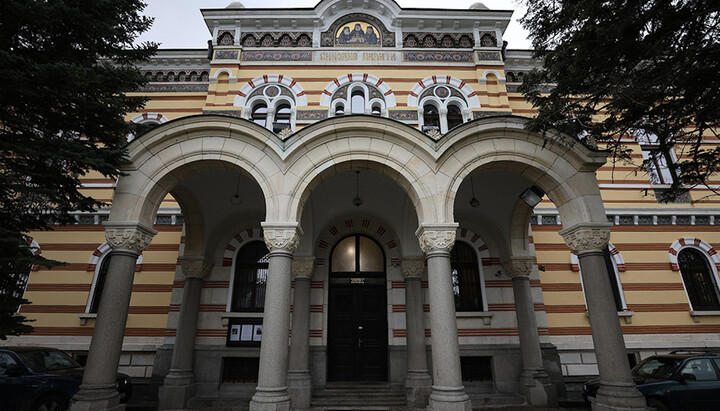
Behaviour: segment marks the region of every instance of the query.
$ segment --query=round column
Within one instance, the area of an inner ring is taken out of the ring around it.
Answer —
[[[432,346],[433,378],[432,392],[429,398],[429,406],[430,410],[471,411],[471,403],[462,383],[454,297],[452,285],[450,253],[455,241],[457,224],[422,224],[416,233],[422,250],[425,254],[428,270]]]
[[[262,223],[265,242],[270,252],[263,321],[263,334],[261,343],[258,385],[250,403],[250,411],[291,410],[291,402],[287,387],[288,351],[290,318],[291,276],[293,254],[297,248],[301,231],[297,223]]]
[[[310,315],[311,279],[313,274],[314,257],[295,257],[292,264],[292,275],[295,282],[293,303],[292,326],[292,335],[290,345],[288,380],[288,389],[294,409],[309,409],[310,405],[312,382],[309,370],[309,337]]]
[[[604,259],[603,252],[609,241],[612,223],[582,223],[560,231],[569,248],[578,255],[580,266],[583,274],[582,278],[595,351],[601,380],[596,402],[593,405],[593,410],[646,410],[645,399],[635,386],[632,379],[625,346],[607,270]]]
[[[525,396],[529,404],[535,406],[547,406],[556,402],[556,396],[547,374],[544,369],[532,294],[529,279],[532,270],[534,257],[529,256],[513,257],[503,262],[503,269],[512,280],[522,361],[522,370],[520,376],[520,393]]]
[[[189,398],[195,394],[193,367],[194,347],[197,327],[197,323],[202,287],[202,280],[210,271],[212,264],[204,260],[203,256],[182,256],[180,260],[184,278],[183,295],[180,310],[178,326],[174,344],[170,370],[159,390],[158,408],[162,410],[171,409],[181,409],[185,407]]]
[[[425,267],[425,257],[404,257],[401,266],[402,274],[405,280],[406,327],[407,339],[407,365],[408,369],[405,382],[406,399],[410,408],[422,408],[427,405],[428,397],[431,392],[432,380],[428,371],[425,338],[425,330],[423,314],[423,300],[421,280]]]
[[[71,407],[72,411],[109,410],[124,410],[125,406],[119,403],[119,395],[116,389],[116,377],[127,318],[137,257],[150,243],[157,231],[138,223],[106,222],[105,234],[107,243],[112,249],[105,286],[101,298],[83,378],[79,391],[73,396]]]

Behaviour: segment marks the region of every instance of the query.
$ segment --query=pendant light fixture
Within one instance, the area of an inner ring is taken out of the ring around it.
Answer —
[[[475,196],[474,189],[474,185],[473,178],[471,175],[471,183],[472,197],[469,203],[470,203],[471,207],[475,208],[479,207],[480,203],[478,199]]]
[[[239,173],[238,176],[235,194],[230,197],[230,203],[234,205],[239,205],[241,204],[243,200],[239,194],[240,182],[241,176]]]
[[[360,171],[356,171],[356,196],[353,198],[352,203],[354,206],[359,207],[363,204],[363,199],[360,197],[359,192],[359,177]]]

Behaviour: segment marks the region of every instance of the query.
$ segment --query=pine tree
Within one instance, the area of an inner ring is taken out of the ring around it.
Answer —
[[[688,188],[703,186],[720,194],[708,181],[720,168],[720,147],[702,148],[702,140],[717,140],[720,123],[720,4],[715,0],[526,0],[528,11],[521,22],[529,30],[536,56],[545,66],[526,75],[520,89],[540,112],[530,123],[531,130],[545,132],[554,128],[585,141],[595,141],[611,151],[611,161],[632,162],[630,151],[620,138],[634,137],[653,148],[642,165],[654,183],[671,183],[670,188],[657,200],[672,201]],[[675,153],[680,153],[681,160],[675,161]],[[664,175],[658,171],[664,167]]]
[[[62,263],[34,255],[28,235],[29,231],[50,229],[52,224],[73,224],[72,211],[92,211],[101,204],[78,191],[80,177],[93,170],[113,179],[119,175],[119,167],[126,155],[127,136],[133,127],[124,120],[125,114],[143,107],[145,99],[125,95],[145,84],[145,79],[133,63],[148,59],[158,47],[154,43],[132,44],[139,34],[149,29],[153,20],[141,14],[146,4],[139,0],[16,0],[0,2],[0,78],[4,84],[0,88],[0,234],[0,339],[31,331],[24,317],[15,315],[18,305],[27,302],[18,288],[32,265],[54,266]]]

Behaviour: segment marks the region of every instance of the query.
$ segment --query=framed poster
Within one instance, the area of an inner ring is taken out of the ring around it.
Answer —
[[[262,339],[262,318],[230,318],[228,322],[228,331],[227,335],[226,346],[231,347],[241,346],[248,347],[254,346],[259,347]]]

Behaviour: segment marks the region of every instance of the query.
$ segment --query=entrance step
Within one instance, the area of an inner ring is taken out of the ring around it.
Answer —
[[[518,395],[494,393],[496,394],[468,394],[472,402],[472,407],[474,410],[498,407],[513,407],[522,406],[527,404],[525,397]]]
[[[314,389],[312,393],[311,407],[314,411],[355,410],[371,411],[374,410],[393,411],[405,409],[406,407],[405,392],[401,390],[395,390],[386,384],[331,384],[324,388]]]
[[[250,399],[242,397],[194,397],[189,399],[188,408],[194,411],[248,411]]]

